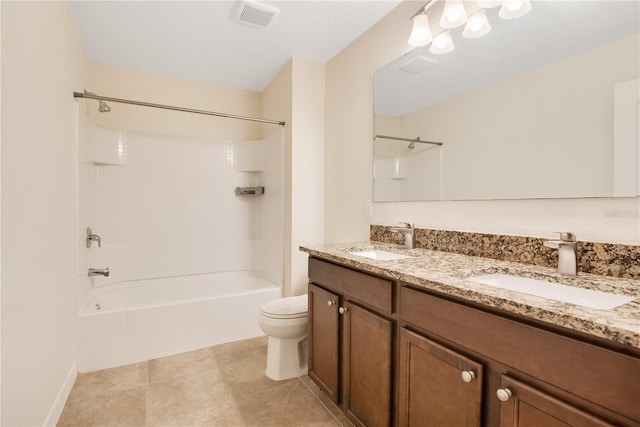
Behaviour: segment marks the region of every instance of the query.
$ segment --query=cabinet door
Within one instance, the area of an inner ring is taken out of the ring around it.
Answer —
[[[386,319],[364,309],[347,302],[343,306],[343,407],[349,418],[357,424],[370,427],[389,426],[390,422],[392,401],[391,396],[392,383],[391,374],[393,323]]]
[[[481,426],[482,389],[483,385],[483,369],[482,365],[428,339],[402,328],[400,335],[399,390],[399,412],[398,417],[400,426]]]
[[[309,299],[309,347],[308,376],[337,404],[339,396],[339,342],[340,336],[338,310],[339,296],[309,283],[308,295]]]
[[[512,426],[527,427],[533,426],[556,427],[576,426],[577,427],[608,426],[612,425],[573,406],[559,400],[543,392],[508,376],[502,375],[500,393],[497,397],[502,401],[500,407],[500,427]]]

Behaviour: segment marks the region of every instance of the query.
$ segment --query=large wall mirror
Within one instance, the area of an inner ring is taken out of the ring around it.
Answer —
[[[428,46],[415,48],[374,73],[374,201],[473,200],[637,196],[640,151],[637,147],[637,109],[640,38],[640,1],[533,1],[531,13],[517,19],[507,20],[498,17],[498,8],[486,10],[492,30],[482,38],[462,38],[462,27],[451,30],[455,48],[451,53],[437,55],[430,52]],[[637,98],[630,107],[634,117],[633,142],[615,141],[614,132],[616,96]],[[439,0],[429,10],[432,31],[436,33],[443,0]],[[464,1],[466,8],[478,8],[474,1]],[[407,20],[407,37],[411,27]]]

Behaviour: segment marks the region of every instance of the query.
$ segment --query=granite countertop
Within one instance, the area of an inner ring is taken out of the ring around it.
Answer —
[[[614,341],[640,349],[640,280],[623,279],[580,272],[577,276],[562,276],[552,268],[423,249],[408,249],[398,245],[366,241],[364,242],[328,244],[312,246],[301,246],[300,250],[316,257],[368,272],[385,276],[438,292],[513,313]],[[590,308],[481,284],[469,282],[469,276],[502,273],[546,280],[577,287],[635,297],[633,301],[609,310]],[[366,258],[349,253],[368,249],[379,249],[412,256],[404,259],[385,261]]]

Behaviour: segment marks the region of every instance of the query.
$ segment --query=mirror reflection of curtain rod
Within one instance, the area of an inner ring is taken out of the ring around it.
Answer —
[[[378,138],[388,139],[392,140],[405,141],[409,142],[418,143],[432,144],[442,146],[443,144],[442,142],[424,141],[419,138],[421,137],[412,138],[414,139],[398,137],[382,135],[374,135],[374,140]]]
[[[183,112],[207,115],[244,120],[281,125],[279,126],[284,126],[285,122],[281,121],[258,118],[235,115],[187,108],[160,104],[155,104],[146,102],[123,99],[100,96],[85,90],[84,93],[73,92],[73,96],[76,98],[84,98],[111,102],[128,104],[147,107],[157,108]],[[106,109],[101,109],[100,112],[106,112]],[[102,103],[100,108],[103,108]]]

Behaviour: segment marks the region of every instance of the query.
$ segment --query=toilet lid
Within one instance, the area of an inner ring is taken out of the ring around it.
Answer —
[[[306,315],[308,311],[308,298],[306,294],[301,296],[283,298],[270,301],[261,306],[261,312],[268,317],[299,317],[302,315]]]

